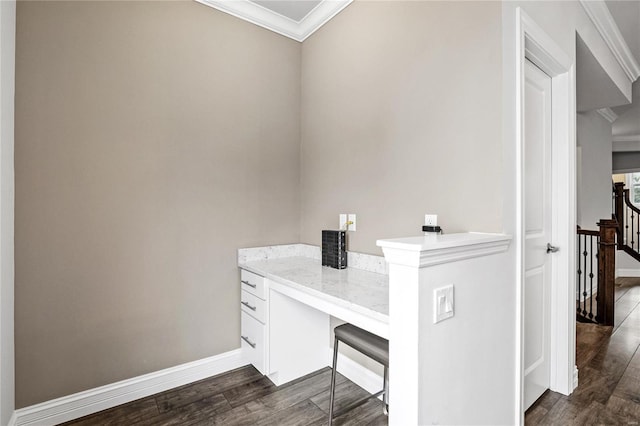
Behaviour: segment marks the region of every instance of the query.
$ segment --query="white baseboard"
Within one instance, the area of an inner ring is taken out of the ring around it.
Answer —
[[[348,379],[367,391],[373,394],[379,391],[383,388],[383,377],[349,358],[341,353],[338,353],[337,371]],[[329,361],[328,365],[332,366],[333,349],[328,347]]]
[[[640,269],[631,269],[619,268],[621,269],[616,269],[616,274],[615,272],[616,277],[640,277]]]
[[[579,377],[578,370],[577,366],[574,366],[573,381],[573,390],[577,389],[579,382]]]
[[[15,426],[16,424],[16,412],[14,411],[11,416],[7,425],[8,426]]]
[[[249,364],[242,358],[241,348],[215,356],[187,363],[96,388],[16,410],[9,424],[11,426],[33,425],[44,426],[53,425],[78,418],[177,387],[210,377]]]

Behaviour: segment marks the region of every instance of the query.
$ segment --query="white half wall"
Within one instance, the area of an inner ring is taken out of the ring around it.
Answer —
[[[15,409],[14,338],[14,164],[14,110],[15,54],[15,19],[16,5],[14,0],[0,1],[0,194],[0,425],[8,425]]]

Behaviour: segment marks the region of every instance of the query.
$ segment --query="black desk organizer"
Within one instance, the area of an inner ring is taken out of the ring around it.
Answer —
[[[322,265],[338,269],[345,269],[347,265],[346,238],[346,231],[324,230],[322,232]]]

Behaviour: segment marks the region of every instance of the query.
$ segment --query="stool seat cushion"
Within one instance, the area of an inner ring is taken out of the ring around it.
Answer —
[[[337,327],[334,330],[336,338],[362,353],[387,367],[389,366],[389,341],[355,326],[347,323]]]

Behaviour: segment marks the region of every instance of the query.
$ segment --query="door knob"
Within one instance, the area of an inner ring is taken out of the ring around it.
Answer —
[[[559,249],[559,248],[554,246],[549,243],[547,243],[547,247],[546,252],[549,253],[554,253],[560,250]]]

